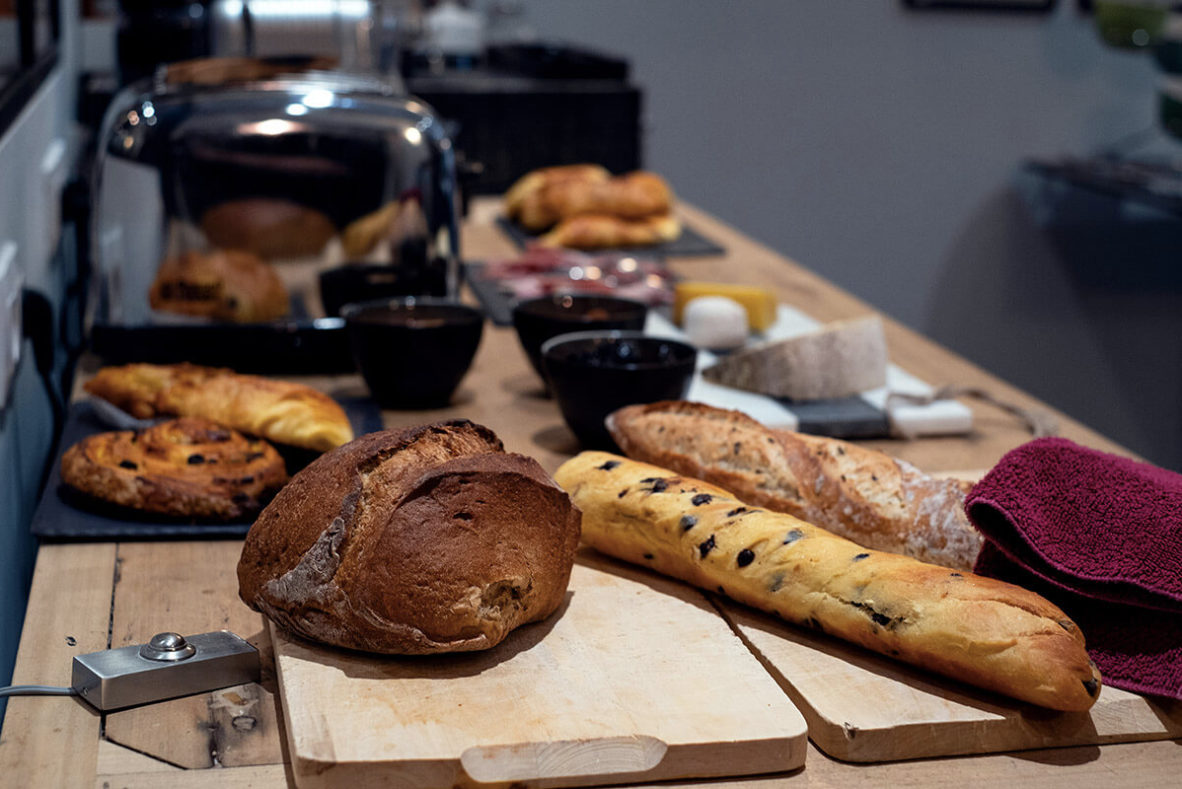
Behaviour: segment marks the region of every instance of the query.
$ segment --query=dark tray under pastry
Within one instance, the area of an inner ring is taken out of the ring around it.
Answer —
[[[233,522],[209,521],[167,517],[137,511],[93,499],[62,483],[60,472],[60,457],[68,447],[93,434],[117,429],[101,419],[87,400],[72,404],[68,412],[59,449],[44,492],[32,519],[31,528],[33,534],[46,541],[102,540],[145,540],[244,537],[253,522],[253,517]],[[380,408],[370,398],[337,398],[344,409],[357,435],[382,429]],[[287,463],[288,471],[293,473],[313,459],[317,453],[277,446]]]
[[[722,255],[726,249],[701,234],[689,225],[683,222],[681,234],[677,239],[659,244],[640,247],[624,247],[598,250],[594,253],[618,253],[623,252],[641,255],[663,257]],[[523,248],[539,236],[530,233],[504,216],[497,218],[497,224],[514,243]]]
[[[158,325],[124,326],[98,323],[91,329],[91,350],[108,364],[143,362],[162,364],[185,362],[233,369],[245,373],[327,374],[353,372],[354,364],[344,323],[339,317],[322,319],[250,324]]]

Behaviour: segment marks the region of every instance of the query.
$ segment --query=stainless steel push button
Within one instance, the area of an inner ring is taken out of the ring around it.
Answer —
[[[182,636],[176,633],[166,632],[155,635],[149,642],[140,647],[140,655],[146,659],[167,662],[173,662],[188,659],[196,654],[196,648]]]
[[[259,660],[257,650],[242,638],[228,631],[216,631],[187,637],[171,632],[157,633],[148,643],[92,653],[74,657],[71,684],[75,691],[92,706],[102,710],[118,709],[250,682],[259,681]]]

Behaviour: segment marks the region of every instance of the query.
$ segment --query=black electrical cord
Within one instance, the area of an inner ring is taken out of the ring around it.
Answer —
[[[78,695],[76,691],[71,687],[66,687],[35,685],[0,686],[0,697],[19,696],[65,696]]]
[[[22,308],[23,336],[32,342],[34,362],[46,392],[52,412],[53,432],[50,447],[50,459],[43,470],[38,490],[43,490],[48,479],[51,463],[64,429],[66,410],[64,400],[53,380],[55,361],[55,337],[53,308],[47,297],[38,291],[27,288],[22,292]]]

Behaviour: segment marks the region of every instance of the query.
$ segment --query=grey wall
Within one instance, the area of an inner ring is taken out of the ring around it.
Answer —
[[[1067,253],[1054,243],[1018,187],[1021,161],[1028,156],[1083,155],[1154,126],[1155,70],[1148,56],[1105,48],[1070,0],[1048,15],[907,11],[900,1],[768,0],[719,3],[708,0],[526,0],[525,17],[540,38],[573,42],[626,56],[645,95],[645,164],[667,176],[681,196],[832,280],[881,309],[1163,465],[1182,469],[1182,339],[1179,292],[1152,284],[1122,290],[1092,285],[1080,271],[1079,249]],[[1089,228],[1107,243],[1080,245],[1121,265],[1138,266],[1142,254],[1179,258],[1177,222],[1152,225],[1162,233],[1153,250],[1136,249],[1095,223]],[[1182,145],[1158,141],[1155,145],[1182,157]],[[1099,206],[1096,219],[1109,219],[1114,207]]]
[[[74,112],[74,63],[77,2],[64,0],[62,60],[26,107],[17,121],[0,139],[0,242],[13,239],[19,246],[17,261],[27,286],[43,291],[57,305],[64,286],[62,270],[54,262],[56,240],[49,240],[47,220],[61,196],[46,189],[40,167],[49,145],[56,139],[70,134]],[[49,453],[52,434],[52,413],[43,387],[33,365],[31,344],[26,342],[6,407],[0,411],[0,685],[8,684],[24,615],[36,546],[28,530],[36,500],[40,476]],[[0,718],[5,706],[0,700]]]

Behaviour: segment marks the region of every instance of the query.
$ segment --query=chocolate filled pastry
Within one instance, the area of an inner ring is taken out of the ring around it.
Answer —
[[[137,418],[146,419],[158,416],[196,416],[279,443],[319,451],[331,449],[353,439],[353,429],[343,408],[328,395],[303,384],[237,373],[230,370],[189,364],[161,365],[137,363],[122,366],[101,368],[84,386],[85,391],[110,403]]]
[[[329,240],[337,233],[331,220],[323,213],[287,200],[260,197],[228,201],[210,208],[201,217],[201,229],[210,243],[218,248],[245,250],[266,259],[302,257],[320,254]]]
[[[149,292],[149,302],[152,308],[159,311],[240,323],[268,321],[286,316],[289,305],[288,292],[270,264],[253,254],[235,250],[215,250],[207,253],[192,251],[163,261]]]
[[[71,446],[62,456],[61,478],[69,486],[96,499],[137,510],[168,516],[232,521],[257,512],[288,479],[283,460],[271,445],[203,419],[181,418],[160,423],[141,431],[119,431],[94,434]]]
[[[420,654],[491,649],[517,627],[549,617],[563,603],[580,534],[580,516],[567,495],[532,458],[506,452],[491,430],[463,419],[369,434],[316,459],[296,475],[257,519],[247,536],[238,568],[241,599],[283,628],[311,640],[353,649],[392,654]]]

